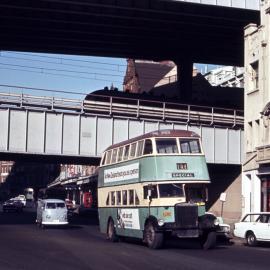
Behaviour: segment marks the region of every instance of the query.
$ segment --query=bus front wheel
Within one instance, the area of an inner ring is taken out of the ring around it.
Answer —
[[[116,233],[114,223],[112,219],[110,219],[108,223],[107,230],[107,239],[112,242],[117,242],[118,238]]]
[[[164,237],[163,233],[157,232],[156,231],[153,222],[149,221],[146,225],[145,227],[144,236],[144,242],[146,243],[149,248],[154,249],[158,249],[162,247],[163,243]]]
[[[210,233],[205,233],[200,239],[201,245],[204,250],[213,249],[216,245],[216,232],[208,232]]]

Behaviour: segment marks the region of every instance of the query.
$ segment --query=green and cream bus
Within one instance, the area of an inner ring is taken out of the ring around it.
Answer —
[[[205,202],[207,198],[207,186],[210,182],[207,166],[201,143],[200,137],[194,132],[183,130],[163,130],[148,133],[143,135],[111,146],[104,151],[99,169],[98,184],[98,206],[100,227],[101,233],[106,233],[109,240],[115,242],[120,237],[133,237],[142,239],[150,248],[156,249],[162,246],[164,238],[171,235],[181,238],[198,238],[205,249],[212,248],[216,241],[216,222],[212,216],[205,213]]]

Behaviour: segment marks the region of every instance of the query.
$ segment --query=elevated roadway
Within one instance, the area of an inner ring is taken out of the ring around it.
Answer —
[[[101,153],[110,145],[158,129],[186,129],[194,131],[201,135],[208,163],[221,164],[241,164],[242,160],[243,123],[244,125],[243,111],[220,108],[161,102],[150,100],[141,100],[127,99],[104,96],[93,96],[91,100],[62,99],[58,98],[27,95],[12,94],[1,92],[0,97],[0,158],[16,160],[21,158],[33,160],[46,160],[63,162],[98,164]]]
[[[1,0],[0,5],[0,33],[1,37],[0,50],[6,50],[83,55],[89,55],[156,60],[169,59],[178,62],[192,61],[190,62],[243,66],[244,54],[244,27],[250,23],[259,24],[259,0],[195,0],[191,1],[159,0],[64,0]]]

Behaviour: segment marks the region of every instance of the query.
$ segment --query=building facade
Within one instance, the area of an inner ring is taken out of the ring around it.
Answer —
[[[0,184],[4,183],[9,175],[11,171],[13,164],[15,163],[11,161],[0,161]]]
[[[269,118],[270,114],[270,78],[269,74],[270,70],[270,0],[261,1],[261,25],[259,26],[252,24],[248,25],[245,29],[245,148],[246,158],[243,164],[242,185],[242,213],[257,211],[270,211],[270,122]]]

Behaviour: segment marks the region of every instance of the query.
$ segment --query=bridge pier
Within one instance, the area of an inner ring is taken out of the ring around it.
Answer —
[[[181,102],[187,102],[191,101],[192,97],[192,87],[193,63],[191,59],[192,58],[185,58],[180,60],[176,61],[177,69],[177,78],[178,86],[177,84],[178,89],[178,93],[181,100]]]

